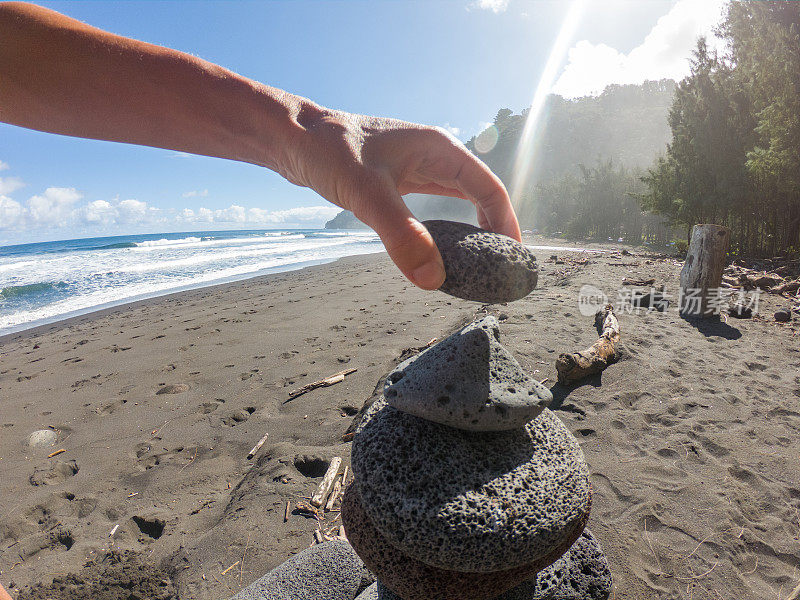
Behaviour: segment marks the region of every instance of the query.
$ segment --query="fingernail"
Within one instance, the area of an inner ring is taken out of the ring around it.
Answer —
[[[437,261],[430,261],[417,268],[412,271],[411,276],[412,282],[419,287],[430,290],[437,289],[445,282],[445,271],[443,265]]]

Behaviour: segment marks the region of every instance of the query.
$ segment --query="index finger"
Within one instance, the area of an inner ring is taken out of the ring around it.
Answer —
[[[459,153],[457,159],[460,163],[452,186],[459,190],[476,205],[479,215],[483,213],[491,230],[508,236],[520,241],[521,235],[519,224],[507,191],[501,180],[489,169],[487,165],[463,147],[452,146],[453,150]]]

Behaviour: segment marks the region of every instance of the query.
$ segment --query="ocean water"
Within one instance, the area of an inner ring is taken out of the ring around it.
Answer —
[[[0,335],[117,304],[192,288],[265,274],[291,270],[334,260],[344,256],[379,252],[384,249],[377,236],[369,231],[331,230],[288,230],[209,231],[80,239],[0,247]]]

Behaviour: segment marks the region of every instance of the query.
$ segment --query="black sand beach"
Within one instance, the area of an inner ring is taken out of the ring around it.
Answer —
[[[228,597],[312,542],[318,522],[294,512],[284,523],[285,506],[313,492],[333,455],[349,463],[350,444],[341,440],[356,413],[404,352],[441,338],[486,309],[480,305],[412,287],[383,254],[342,259],[332,264],[181,293],[108,310],[0,338],[0,580],[17,598],[83,598],[101,573],[144,573],[133,587],[161,580],[159,593],[198,600]],[[652,278],[676,295],[681,262],[638,253],[626,257],[614,251],[591,255],[549,250],[537,253],[543,268],[538,289],[521,301],[488,308],[499,319],[504,341],[525,369],[553,389],[555,412],[580,441],[591,471],[593,503],[589,526],[606,552],[615,577],[615,599],[785,598],[800,580],[800,376],[797,326],[773,322],[771,314],[781,305],[779,297],[762,296],[761,317],[696,324],[681,318],[673,305],[663,313],[620,314],[623,360],[573,389],[556,385],[555,357],[587,347],[598,337],[590,317],[581,316],[576,302],[581,285],[591,283],[615,298],[624,277]],[[340,383],[288,400],[291,390],[348,368],[358,369]],[[58,432],[55,444],[41,449],[27,446],[29,433],[49,427]],[[246,460],[249,449],[268,431],[269,438],[254,460]],[[325,514],[324,529],[339,525],[337,510]],[[551,253],[567,260],[560,264],[546,260]]]

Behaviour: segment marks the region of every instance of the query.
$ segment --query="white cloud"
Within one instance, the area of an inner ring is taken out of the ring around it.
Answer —
[[[55,225],[66,224],[71,216],[73,204],[83,197],[75,188],[64,188],[50,187],[45,190],[44,194],[31,197],[27,203],[27,212],[31,220],[42,225]]]
[[[509,0],[476,0],[468,5],[468,9],[476,8],[483,10],[489,10],[496,14],[501,13],[507,10],[509,2]]]
[[[207,189],[201,190],[194,190],[183,193],[182,196],[183,198],[200,197],[207,197],[209,193]]]
[[[152,207],[148,207],[147,203],[134,199],[127,199],[117,203],[117,222],[120,224],[137,224],[152,220],[147,217],[154,217],[158,214],[159,210]]]
[[[25,186],[24,182],[20,178],[16,177],[0,177],[0,195],[10,194],[19,189]],[[8,166],[4,163],[0,162],[0,166],[5,165],[6,169]]]
[[[11,232],[24,239],[26,232],[35,235],[63,230],[63,236],[76,232],[102,234],[126,232],[147,227],[157,227],[162,230],[179,228],[188,224],[234,226],[297,225],[301,224],[320,225],[337,214],[340,209],[331,205],[300,207],[282,210],[270,210],[259,208],[248,208],[234,204],[226,208],[214,209],[207,208],[161,209],[151,206],[146,202],[134,199],[96,200],[81,202],[83,195],[74,188],[49,187],[42,194],[32,195],[24,204],[6,195],[20,188],[24,184],[16,178],[0,179],[0,232]],[[207,190],[193,192],[186,197],[206,196]]]
[[[10,229],[16,227],[23,220],[24,210],[21,204],[6,196],[0,194],[0,230],[7,228]]]
[[[442,128],[446,130],[454,136],[459,137],[462,132],[461,128],[457,127],[458,126],[453,126],[448,122],[443,125]]]
[[[689,73],[689,59],[699,37],[707,36],[711,48],[722,49],[722,41],[713,37],[713,29],[722,19],[725,0],[679,0],[668,13],[660,18],[640,45],[625,54],[603,43],[593,43],[587,40],[580,41],[569,50],[568,63],[551,91],[569,98],[598,94],[609,84],[639,84],[647,80],[655,80],[663,78],[681,79]]]
[[[93,225],[100,225],[107,226],[116,221],[117,213],[116,208],[107,201],[103,200],[94,200],[80,209],[80,214],[83,221],[88,224]]]
[[[9,165],[1,160],[0,161],[0,171],[7,170],[10,168]]]
[[[246,208],[237,205],[233,205],[227,208],[214,210],[202,207],[198,209],[185,208],[177,214],[177,220],[184,223],[221,224],[238,224],[267,225],[305,223],[315,222],[320,223],[333,217],[341,210],[337,207],[329,205],[323,206],[299,207],[289,209],[273,211],[259,208]]]

